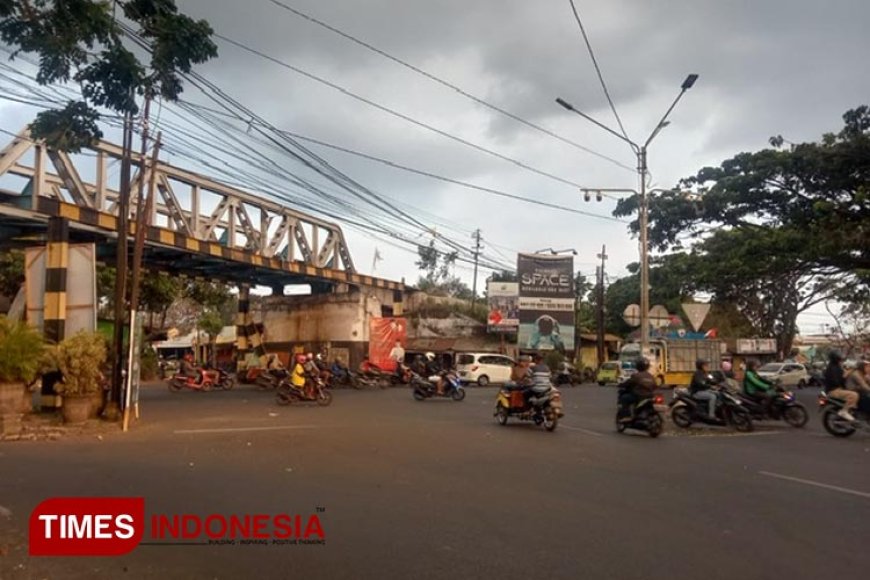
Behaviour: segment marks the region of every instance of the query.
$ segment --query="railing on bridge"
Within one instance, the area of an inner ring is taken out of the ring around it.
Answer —
[[[337,225],[291,209],[188,171],[159,161],[153,169],[147,162],[144,176],[138,169],[142,158],[134,152],[133,163],[137,170],[132,182],[131,213],[136,211],[136,194],[142,179],[148,185],[154,170],[156,187],[150,224],[201,242],[217,243],[231,250],[244,251],[263,258],[302,263],[307,266],[355,274],[355,269],[341,228]],[[87,168],[63,152],[51,150],[30,138],[29,128],[24,128],[0,153],[0,176],[11,175],[29,179],[31,184],[18,201],[23,209],[39,210],[41,199],[51,199],[117,217],[119,192],[110,186],[107,169],[112,160],[120,160],[122,151],[119,146],[101,141],[91,148],[95,164]],[[93,175],[92,182],[83,179],[82,175]]]

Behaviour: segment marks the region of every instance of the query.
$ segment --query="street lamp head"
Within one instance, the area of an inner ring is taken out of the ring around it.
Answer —
[[[692,73],[688,75],[684,81],[681,86],[682,90],[687,90],[693,87],[699,76],[700,75]]]
[[[574,107],[569,103],[560,97],[556,98],[557,103],[564,108],[570,111],[574,111]]]

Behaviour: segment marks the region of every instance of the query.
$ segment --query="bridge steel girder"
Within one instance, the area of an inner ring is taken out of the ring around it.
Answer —
[[[334,278],[356,278],[356,271],[343,233],[339,225],[289,208],[178,167],[158,161],[155,170],[157,184],[152,212],[146,219],[150,229],[161,229],[160,239],[176,234],[181,235],[192,248],[196,243],[211,250],[215,244],[232,256],[244,251],[255,262],[279,261],[282,269],[312,271],[331,270]],[[89,149],[96,153],[94,168],[75,167],[72,158],[64,153],[48,150],[45,145],[30,138],[29,127],[25,127],[0,153],[0,177],[7,174],[30,179],[29,197],[22,195],[16,206],[40,212],[47,206],[63,208],[75,207],[105,223],[118,216],[118,191],[110,187],[107,177],[107,162],[121,159],[122,147],[102,140]],[[131,155],[134,168],[141,163],[141,156],[135,152]],[[32,163],[25,162],[26,152],[35,150]],[[95,183],[89,183],[80,176],[95,174]],[[137,174],[132,179],[133,186],[148,175],[141,176]],[[135,197],[131,201],[131,215],[137,211]],[[56,172],[48,170],[52,164]],[[208,196],[212,203],[205,203]]]

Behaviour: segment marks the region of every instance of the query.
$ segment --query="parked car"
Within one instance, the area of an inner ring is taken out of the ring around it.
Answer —
[[[605,386],[606,384],[619,383],[623,382],[626,378],[623,372],[621,363],[618,361],[611,361],[602,363],[596,376],[596,382],[601,386]]]
[[[791,387],[804,388],[808,386],[811,378],[805,366],[798,363],[769,363],[764,365],[759,369],[758,374],[763,378],[770,380],[779,380],[782,387]]]
[[[457,357],[456,369],[461,382],[466,383],[476,382],[479,386],[485,386],[489,384],[504,384],[510,380],[511,370],[515,363],[514,359],[504,355],[488,353],[459,353]]]

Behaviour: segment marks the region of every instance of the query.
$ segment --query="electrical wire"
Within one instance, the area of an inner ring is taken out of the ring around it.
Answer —
[[[560,135],[549,129],[525,119],[520,116],[472,94],[453,83],[445,80],[423,69],[397,57],[357,37],[291,6],[277,0],[267,0],[277,6],[301,18],[340,36],[362,47],[427,78],[485,107],[535,130],[634,173],[635,169],[624,164],[615,159]]]
[[[578,183],[533,166],[514,158],[495,151],[443,130],[405,114],[380,104],[372,100],[357,94],[339,85],[244,44],[217,33],[214,36],[233,46],[257,56],[338,91],[356,100],[397,118],[483,153],[507,162],[528,171],[572,187],[581,189],[585,187]]]
[[[581,18],[575,4],[575,0],[569,0],[575,18],[580,30],[597,75],[607,100],[619,126],[621,132],[626,140],[630,140],[612,99],[596,57]]]

